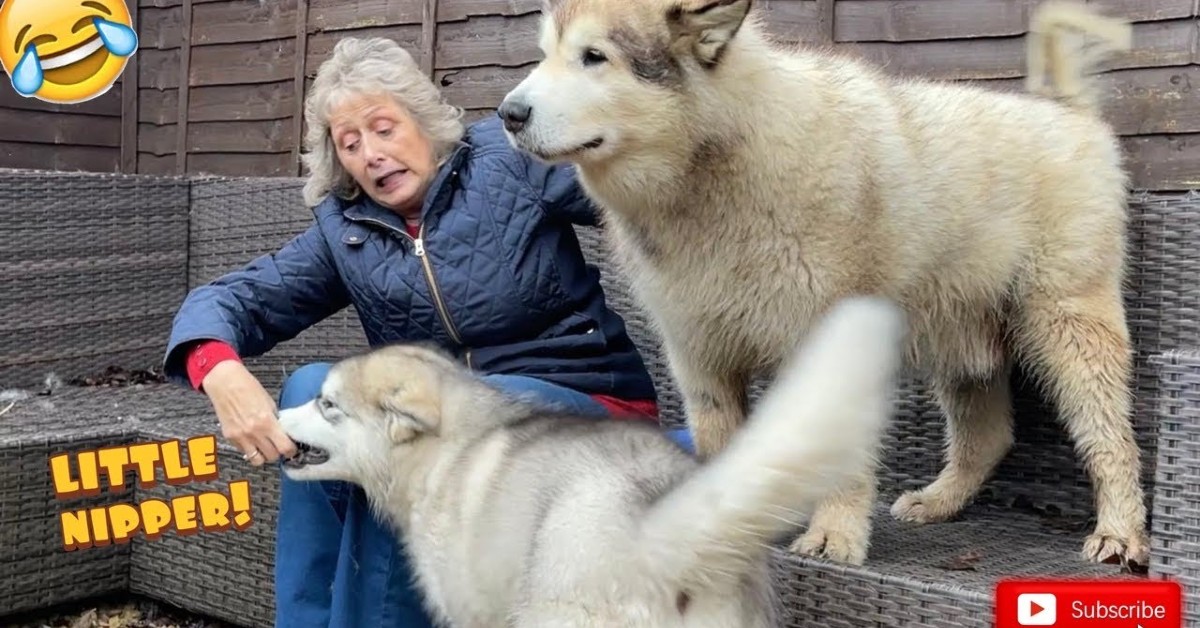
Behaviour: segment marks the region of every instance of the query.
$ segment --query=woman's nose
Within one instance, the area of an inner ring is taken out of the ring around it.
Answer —
[[[374,164],[379,162],[384,158],[384,154],[374,140],[363,140],[363,154],[365,159],[370,163]]]

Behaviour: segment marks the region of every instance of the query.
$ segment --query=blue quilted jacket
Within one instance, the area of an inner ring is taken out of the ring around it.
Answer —
[[[653,384],[620,316],[606,307],[597,269],[585,263],[572,224],[595,225],[595,211],[575,181],[573,169],[542,164],[511,149],[495,115],[469,126],[463,141],[439,171],[426,196],[420,238],[408,236],[402,218],[362,196],[350,202],[331,195],[314,209],[315,223],[280,249],[189,293],[175,317],[164,360],[165,373],[173,380],[186,384],[185,344],[198,339],[219,339],[233,346],[244,357],[259,355],[345,307],[354,304],[371,347],[399,341],[432,340],[451,351],[478,372],[530,375],[589,393],[632,399],[655,399]]]

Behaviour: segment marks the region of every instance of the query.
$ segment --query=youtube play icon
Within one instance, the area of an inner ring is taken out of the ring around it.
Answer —
[[[1025,593],[1018,596],[1017,607],[1018,623],[1023,626],[1055,626],[1057,615],[1057,599],[1053,594],[1039,593]]]

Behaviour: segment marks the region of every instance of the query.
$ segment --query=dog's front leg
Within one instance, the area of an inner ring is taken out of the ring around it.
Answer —
[[[688,424],[696,449],[697,455],[702,459],[706,459],[717,454],[725,447],[745,418],[745,404],[727,390],[711,389],[697,395],[694,401],[685,401],[688,415]]]
[[[732,368],[723,372],[702,366],[700,362],[668,344],[666,350],[671,370],[682,395],[687,424],[699,458],[706,459],[721,451],[745,419],[748,410],[747,395],[748,378],[745,374]]]
[[[1009,383],[1010,367],[1006,362],[987,380],[966,380],[945,375],[934,376],[934,388],[947,419],[946,463],[934,482],[921,489],[904,493],[895,501],[891,510],[894,517],[902,521],[918,523],[928,523],[948,520],[957,515],[975,496],[1013,445],[1013,413]]]
[[[871,466],[864,469],[856,481],[829,497],[815,511],[806,531],[791,544],[790,551],[796,553],[854,565],[861,565],[866,561],[872,528],[872,514],[877,492],[876,468]]]

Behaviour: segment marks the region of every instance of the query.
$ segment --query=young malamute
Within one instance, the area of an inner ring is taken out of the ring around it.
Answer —
[[[557,628],[606,626],[628,628],[768,628],[776,625],[777,608],[769,578],[768,545],[800,523],[818,501],[872,464],[887,419],[900,356],[904,323],[899,309],[881,301],[856,299],[837,307],[788,367],[729,447],[702,466],[655,427],[635,422],[573,417],[511,399],[435,349],[403,345],[378,349],[335,364],[315,401],[280,413],[281,426],[302,452],[284,466],[289,477],[302,480],[343,480],[361,485],[373,508],[396,529],[407,548],[431,613],[455,628]]]

